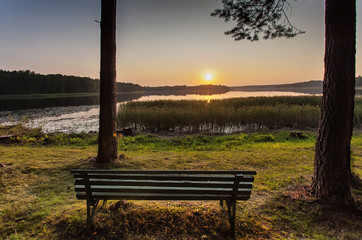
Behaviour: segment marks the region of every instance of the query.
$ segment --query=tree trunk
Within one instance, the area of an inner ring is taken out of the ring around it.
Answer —
[[[354,206],[354,202],[349,183],[350,171],[350,145],[353,128],[353,116],[355,89],[355,68],[356,36],[356,4],[355,0],[326,0],[325,33],[325,71],[323,85],[323,94],[318,134],[317,138],[314,165],[314,176],[312,187],[317,197],[323,202],[346,206]]]
[[[108,163],[117,159],[118,152],[117,151],[118,144],[116,136],[116,106],[117,102],[116,95],[116,4],[117,0],[102,0],[101,13],[101,59],[100,66],[101,64],[100,75],[100,104],[99,125],[98,150],[97,163]]]

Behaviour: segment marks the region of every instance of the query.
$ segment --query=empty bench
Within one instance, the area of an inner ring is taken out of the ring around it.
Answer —
[[[106,201],[109,200],[208,200],[219,200],[221,206],[226,202],[232,237],[235,237],[235,218],[236,202],[242,200],[249,200],[256,171],[177,171],[123,170],[88,170],[80,169],[71,171],[75,178],[75,190],[77,199],[87,201],[87,226],[92,225],[92,220],[100,200]]]

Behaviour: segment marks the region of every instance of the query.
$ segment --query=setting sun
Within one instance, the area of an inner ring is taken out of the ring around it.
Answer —
[[[211,81],[213,79],[213,75],[208,73],[208,74],[205,75],[204,78],[206,81]]]

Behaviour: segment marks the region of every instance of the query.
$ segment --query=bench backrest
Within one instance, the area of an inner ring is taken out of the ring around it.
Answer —
[[[75,186],[76,195],[78,199],[104,200],[121,199],[146,200],[246,200],[250,198],[252,183],[254,180],[255,171],[151,171],[147,170],[143,171],[133,170],[71,170],[76,179]]]

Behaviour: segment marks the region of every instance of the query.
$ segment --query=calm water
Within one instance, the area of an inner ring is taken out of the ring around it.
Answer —
[[[217,99],[237,98],[240,97],[249,97],[270,96],[294,96],[311,95],[309,94],[298,93],[292,92],[280,92],[274,91],[276,92],[268,91],[249,92],[239,91],[231,91],[224,94],[208,95],[203,95],[189,94],[181,96],[180,95],[174,96],[176,95],[160,96],[144,96],[136,100],[137,101],[142,101],[163,100],[170,100],[168,99],[175,100],[202,100],[209,101]]]
[[[97,98],[91,97],[86,97],[86,99],[82,98],[52,99],[20,100],[12,100],[7,103],[3,101],[0,105],[4,107],[0,114],[0,125],[9,125],[24,122],[27,127],[41,127],[44,133],[59,132],[67,133],[72,132],[80,133],[81,132],[98,132],[98,127],[99,107]],[[212,95],[200,95],[192,94],[188,95],[148,96],[143,96],[131,94],[125,94],[117,97],[119,104],[129,101],[175,100],[200,100],[211,101],[215,99],[258,96],[294,96],[309,95],[300,93],[288,92],[252,92],[232,91],[224,94]],[[13,110],[6,110],[11,101],[14,106],[21,105],[21,102],[31,109]],[[47,107],[47,103],[54,104]],[[78,102],[80,106],[75,106]],[[59,100],[61,105],[55,105],[59,103]]]

